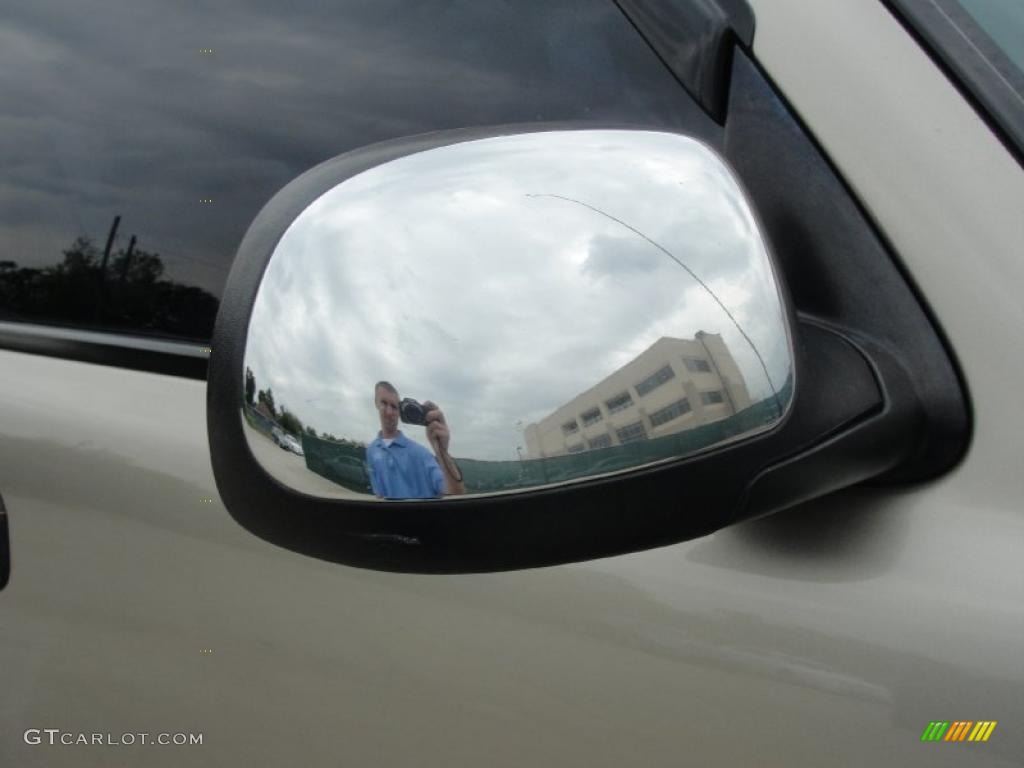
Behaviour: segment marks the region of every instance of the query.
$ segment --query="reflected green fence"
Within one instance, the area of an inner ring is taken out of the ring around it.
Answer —
[[[760,402],[741,412],[723,420],[666,436],[633,443],[560,456],[533,460],[495,462],[460,459],[459,463],[469,492],[497,491],[566,481],[628,468],[665,459],[689,455],[726,440],[760,428],[777,420],[778,410],[774,399]]]
[[[365,465],[365,448],[351,444],[315,438],[303,432],[301,438],[307,468],[345,488],[362,493],[372,493]],[[273,428],[281,429],[280,425],[262,414],[254,408],[246,405],[243,411],[245,418],[252,427],[270,439]]]
[[[719,421],[667,436],[616,446],[549,458],[505,461],[457,460],[469,493],[493,492],[566,481],[623,469],[664,459],[689,455],[726,440],[762,428],[778,419],[778,406],[774,398],[761,401],[739,413]],[[330,441],[304,434],[302,439],[307,468],[350,490],[371,493],[365,458],[365,448],[354,444]],[[787,402],[791,394],[790,381],[778,397],[781,402]]]
[[[365,458],[365,448],[351,443],[337,442],[302,434],[302,445],[307,468],[347,489],[362,493],[372,493]]]

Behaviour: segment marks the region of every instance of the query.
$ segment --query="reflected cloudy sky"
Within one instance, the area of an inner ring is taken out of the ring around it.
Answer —
[[[447,128],[540,120],[612,120],[711,131],[712,126],[691,103],[614,4],[558,0],[482,3],[471,0],[373,0],[299,0],[286,4],[264,0],[179,1],[145,0],[34,0],[0,7],[0,259],[34,267],[57,263],[76,236],[87,235],[102,246],[116,213],[123,217],[116,249],[137,233],[139,248],[160,253],[172,279],[199,285],[218,296],[239,241],[261,206],[296,175],[333,156],[384,139]]]
[[[592,131],[522,135],[470,142],[402,158],[344,182],[311,205],[288,230],[270,262],[252,315],[246,359],[261,389],[272,386],[276,400],[319,431],[368,442],[380,428],[372,402],[374,381],[391,380],[404,396],[438,401],[452,426],[452,455],[484,459],[514,459],[523,440],[518,426],[535,422],[630,361],[661,337],[692,338],[698,330],[722,334],[743,372],[752,398],[768,397],[771,389],[754,352],[713,297],[676,260],[692,270],[725,305],[761,353],[777,389],[789,373],[789,345],[772,270],[746,203],[727,169],[703,144],[677,135],[648,132]],[[423,441],[422,428],[406,427],[406,434]],[[669,252],[675,260],[630,229],[638,230]]]

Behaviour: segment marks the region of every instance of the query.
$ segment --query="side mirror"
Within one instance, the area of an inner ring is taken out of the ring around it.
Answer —
[[[873,420],[888,407],[877,365],[851,342],[825,328],[796,322],[752,205],[726,163],[709,147],[683,135],[649,131],[564,129],[539,132],[450,132],[373,146],[322,164],[283,189],[257,217],[239,249],[218,316],[210,365],[208,402],[211,454],[219,490],[232,515],[249,530],[281,546],[325,559],[376,568],[432,572],[512,569],[610,555],[690,538],[893,469],[914,449],[914,403]]]

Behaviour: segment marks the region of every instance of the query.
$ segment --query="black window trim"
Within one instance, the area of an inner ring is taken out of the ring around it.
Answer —
[[[959,90],[1020,164],[1024,167],[1024,75],[1013,85],[992,62],[1004,62],[1012,72],[1016,70],[1001,50],[960,6],[952,0],[881,0],[884,4]]]
[[[192,343],[155,338],[27,323],[0,321],[0,349],[136,370],[177,376],[205,381],[210,348],[198,342]]]

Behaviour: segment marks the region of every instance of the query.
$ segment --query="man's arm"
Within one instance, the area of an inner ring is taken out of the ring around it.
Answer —
[[[444,478],[446,495],[457,495],[467,493],[461,472],[455,461],[448,452],[448,448],[450,441],[450,431],[443,414],[436,404],[428,401],[423,403],[426,413],[426,425],[427,437],[434,451],[434,455]]]
[[[445,490],[445,495],[458,495],[466,493],[465,485],[460,470],[452,457],[445,450],[443,457],[439,455],[435,454],[436,458],[444,476],[446,489]]]

